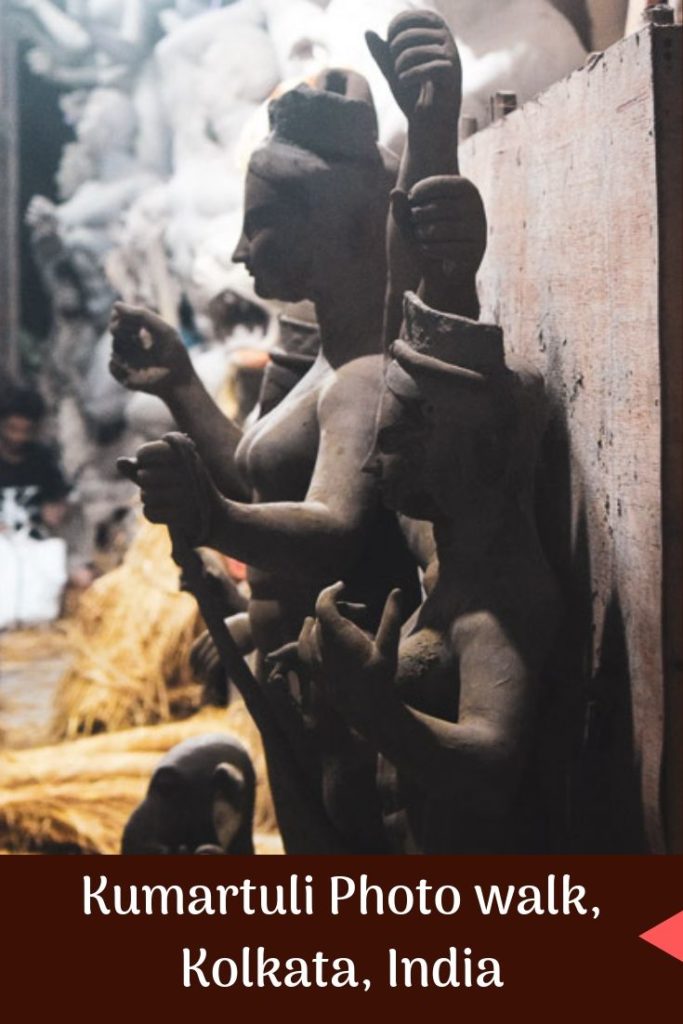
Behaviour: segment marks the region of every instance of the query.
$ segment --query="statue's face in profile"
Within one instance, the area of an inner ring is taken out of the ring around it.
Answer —
[[[255,291],[261,298],[292,302],[308,299],[316,301],[332,290],[343,294],[359,256],[377,252],[377,263],[381,268],[384,249],[384,233],[388,195],[388,180],[380,162],[326,159],[292,144],[271,138],[252,155],[246,179],[243,230],[232,260],[244,264],[254,279]],[[349,302],[354,298],[349,290]]]
[[[435,521],[456,518],[478,489],[486,469],[479,464],[486,458],[484,443],[495,419],[489,400],[479,388],[468,383],[430,381],[427,387],[419,388],[408,375],[393,362],[389,368],[381,396],[377,419],[374,449],[363,468],[377,477],[384,505],[416,519]]]
[[[294,191],[284,177],[281,182],[274,176],[263,177],[250,168],[246,180],[244,217],[242,235],[233,255],[233,261],[244,265],[253,278],[256,294],[262,298],[291,302],[297,302],[311,297],[311,276],[313,253],[310,219],[304,195]]]
[[[424,401],[415,387],[401,388],[399,394],[385,384],[381,396],[377,419],[374,448],[363,469],[376,476],[384,504],[389,508],[418,519],[433,520],[438,512],[430,492],[429,480],[432,475],[430,464],[434,455],[432,410]]]

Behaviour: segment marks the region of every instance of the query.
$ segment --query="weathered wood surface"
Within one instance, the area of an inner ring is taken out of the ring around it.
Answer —
[[[18,199],[18,117],[16,87],[16,46],[9,29],[7,6],[0,2],[0,379],[17,370],[17,355],[19,308]]]
[[[482,190],[489,218],[489,248],[481,273],[482,315],[503,325],[509,350],[528,357],[544,370],[555,408],[539,482],[539,510],[547,551],[562,579],[567,603],[567,621],[549,685],[555,684],[556,730],[552,745],[565,756],[555,782],[555,796],[568,789],[568,840],[578,850],[681,850],[681,651],[681,319],[680,28],[649,28],[621,42],[529,104],[467,140],[461,147],[462,169]]]

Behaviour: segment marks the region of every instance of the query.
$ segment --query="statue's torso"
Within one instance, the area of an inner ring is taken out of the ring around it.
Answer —
[[[485,647],[493,630],[498,634],[527,668],[527,685],[536,690],[543,664],[555,633],[558,607],[555,584],[543,560],[529,553],[521,554],[507,565],[499,562],[495,579],[474,588],[459,589],[451,578],[448,586],[437,585],[420,610],[415,627],[400,643],[396,683],[402,699],[410,708],[446,722],[457,723],[463,715],[462,708],[480,702],[472,677],[462,678],[458,636],[465,625],[473,648]],[[435,794],[379,755],[377,783],[380,790],[386,835],[395,853],[486,853],[519,852],[523,843],[523,825],[516,819],[526,797],[523,767],[518,791],[503,814],[495,816],[476,799],[476,781],[465,777],[453,787],[452,794]],[[521,749],[519,764],[525,766],[530,750]],[[477,713],[485,714],[486,698]],[[472,620],[482,623],[472,632]],[[535,698],[530,696],[529,707],[534,708]]]
[[[236,452],[236,461],[243,477],[249,484],[255,502],[304,501],[316,461],[319,439],[318,406],[321,390],[333,372],[325,360],[320,356],[302,379],[280,403],[246,432]],[[296,637],[300,623],[310,607],[311,598],[310,589],[281,575],[249,567],[248,578],[251,590],[249,614],[254,644],[260,651],[267,652]]]
[[[293,390],[269,413],[245,434],[236,453],[237,463],[257,502],[305,501],[318,455],[320,437],[319,406],[322,394],[338,383],[340,371],[334,370],[320,354],[315,363]],[[345,578],[350,598],[368,604],[371,617],[376,624],[387,593],[394,584],[405,588],[407,607],[414,607],[418,599],[416,575],[393,514],[378,507],[375,522],[364,524],[357,563],[349,566]],[[249,568],[248,577],[251,589],[249,613],[254,643],[261,651],[268,652],[296,638],[306,615],[312,614],[316,598],[322,586],[331,581],[321,579],[316,565],[312,564],[294,578],[288,575]],[[367,380],[367,373],[381,373],[381,356],[373,357],[356,360],[343,366],[344,387],[354,394],[354,378]],[[353,425],[371,434],[375,413],[374,407],[360,400],[353,413]],[[343,486],[353,489],[353,480],[344,480]]]

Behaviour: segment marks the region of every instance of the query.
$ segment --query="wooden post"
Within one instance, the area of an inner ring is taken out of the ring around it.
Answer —
[[[6,4],[0,4],[0,379],[6,379],[8,375],[16,375],[19,369],[18,346],[19,306],[19,218],[17,67],[16,42],[11,31]]]

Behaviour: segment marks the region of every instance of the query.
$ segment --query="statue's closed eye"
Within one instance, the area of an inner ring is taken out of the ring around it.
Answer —
[[[275,207],[271,204],[267,204],[248,211],[245,216],[244,223],[244,233],[250,240],[259,231],[267,228],[273,224],[277,212]]]

